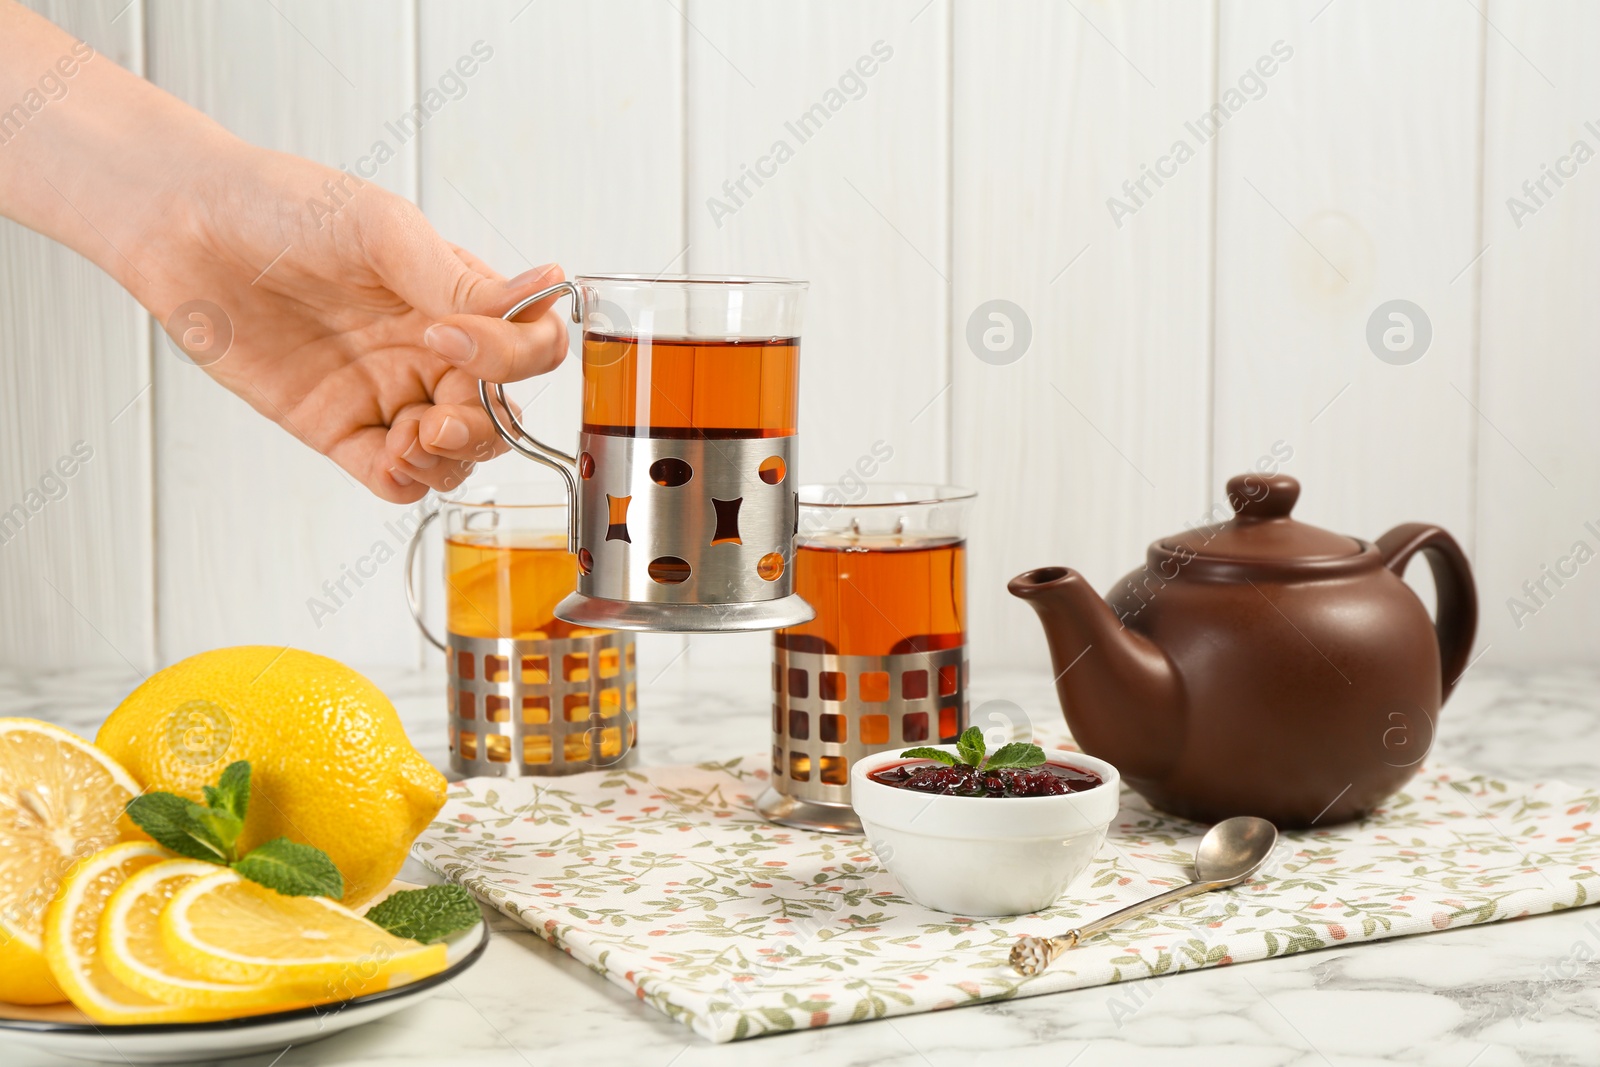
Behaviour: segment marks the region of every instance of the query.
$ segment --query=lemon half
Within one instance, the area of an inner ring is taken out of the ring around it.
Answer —
[[[140,788],[126,770],[94,746],[59,727],[29,719],[0,718],[0,1000],[26,1004],[53,1003],[68,999],[52,977],[42,940],[44,916],[61,883],[78,862],[132,834],[122,810]]]

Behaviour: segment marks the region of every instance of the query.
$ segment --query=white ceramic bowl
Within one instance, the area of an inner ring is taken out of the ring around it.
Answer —
[[[1089,790],[1053,796],[1020,798],[968,797],[928,794],[871,781],[869,773],[903,760],[897,749],[866,756],[852,766],[852,801],[873,850],[913,901],[935,910],[975,917],[1027,914],[1049,907],[1087,867],[1100,847],[1119,808],[1120,776],[1114,766],[1102,760],[1066,750],[1046,750],[1046,759],[1091,771],[1102,777],[1102,784]],[[933,746],[954,754],[956,745]]]

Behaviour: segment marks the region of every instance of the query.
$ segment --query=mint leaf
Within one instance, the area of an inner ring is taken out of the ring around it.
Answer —
[[[365,917],[395,936],[411,939],[425,944],[440,941],[450,934],[475,926],[482,918],[478,904],[466,890],[455,884],[395,892],[369,909]]]
[[[973,767],[978,767],[982,765],[986,749],[986,745],[981,728],[974,726],[969,726],[959,737],[957,741],[957,748],[962,762]]]
[[[242,822],[247,816],[251,779],[251,769],[248,761],[235,761],[224,770],[216,787],[206,786],[203,790],[207,805],[211,808],[229,814]]]
[[[342,876],[326,853],[316,848],[281,837],[264,843],[231,865],[238,874],[284,895],[297,896],[325,896],[336,900],[343,896],[344,888]]]
[[[1017,768],[1035,767],[1046,762],[1045,752],[1037,744],[1018,742],[1012,742],[1001,747],[989,759],[984,769]]]
[[[235,856],[235,845],[243,829],[243,820],[226,811],[221,811],[189,801],[186,808],[188,817],[201,833],[201,837],[206,844],[218,850],[220,857],[216,862],[231,863]]]
[[[126,812],[134,823],[159,844],[178,855],[225,865],[229,857],[228,850],[214,834],[193,817],[191,809],[206,810],[188,799],[167,792],[149,792],[134,798],[127,803]]]
[[[927,759],[936,761],[949,766],[954,766],[958,762],[956,757],[940,749],[929,747],[916,747],[900,752],[900,758],[913,759]]]

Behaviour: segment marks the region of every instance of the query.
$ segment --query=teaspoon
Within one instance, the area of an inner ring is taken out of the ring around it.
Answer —
[[[1023,976],[1037,975],[1063,953],[1090,937],[1131,918],[1191,896],[1240,884],[1258,872],[1270,855],[1277,841],[1277,830],[1271,822],[1257,817],[1239,816],[1216,823],[1204,836],[1197,850],[1194,865],[1196,880],[1117,911],[1055,937],[1023,936],[1010,952],[1010,963]]]

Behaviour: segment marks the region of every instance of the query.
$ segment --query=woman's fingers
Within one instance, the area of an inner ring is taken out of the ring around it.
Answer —
[[[553,312],[554,296],[522,311],[513,325],[499,317],[520,301],[563,280],[564,276],[558,264],[542,265],[504,281],[475,256],[444,240],[414,206],[396,196],[375,197],[361,217],[361,234],[369,261],[391,291],[432,320],[421,340],[437,357],[478,377],[498,382],[518,380],[548,371],[561,362],[566,350],[565,320]]]
[[[567,347],[566,320],[555,305],[558,294],[522,310],[512,322],[499,317],[523,300],[563,280],[564,275],[557,264],[532,269],[505,282],[494,291],[476,291],[461,302],[460,313],[441,316],[424,331],[423,342],[432,353],[469,377],[500,383],[515,381],[550,371],[564,359]]]
[[[460,487],[466,476],[471,473],[477,459],[475,452],[481,451],[484,459],[495,454],[486,440],[476,447],[469,442],[456,457],[444,457],[430,452],[424,445],[429,428],[424,427],[424,419],[435,406],[416,402],[407,406],[397,413],[385,437],[383,451],[387,464],[386,474],[395,484],[406,485],[406,480],[445,493]],[[465,420],[465,409],[455,409],[458,419]],[[436,430],[443,424],[444,418],[438,418],[431,429]]]
[[[501,275],[475,254],[459,245],[451,243],[451,247],[459,258],[471,269],[487,278],[501,281],[504,277]]]
[[[440,458],[478,462],[485,461],[506,451],[507,447],[493,427],[481,404],[435,404],[422,415],[417,425],[418,449],[437,462]]]
[[[556,308],[548,308],[530,322],[509,322],[495,317],[475,315],[451,315],[433,324],[424,333],[423,342],[434,354],[471,377],[498,383],[513,382],[548,372],[560,364],[566,353],[568,341],[565,320]]]
[[[481,462],[503,453],[508,449],[482,405],[479,380],[464,372],[450,370],[435,383],[431,392],[432,406],[415,412],[417,419],[417,450],[434,457]],[[520,418],[521,407],[512,400],[510,410]]]
[[[441,459],[433,466],[426,469],[419,469],[407,462],[390,459],[386,473],[389,479],[397,485],[414,485],[422,489],[406,499],[419,499],[429,488],[445,494],[460,488],[475,466],[474,461]]]
[[[409,504],[421,499],[429,490],[428,486],[412,479],[397,468],[391,467],[379,467],[367,480],[368,487],[381,498],[392,503]]]
[[[410,476],[415,476],[417,472],[430,470],[438,465],[439,457],[428,452],[423,446],[420,439],[420,418],[428,405],[417,404],[409,407],[397,415],[386,436],[384,452]]]
[[[430,487],[409,476],[389,454],[386,445],[387,431],[382,427],[368,426],[335,443],[327,453],[328,457],[359,480],[380,499],[397,504],[409,504],[421,499]]]

